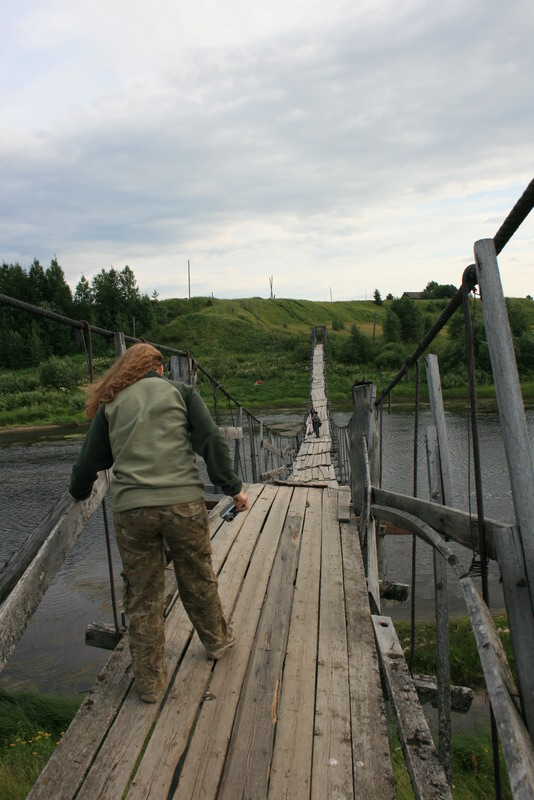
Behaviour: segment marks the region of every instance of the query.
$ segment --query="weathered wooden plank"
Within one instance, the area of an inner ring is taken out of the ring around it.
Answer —
[[[85,641],[86,645],[109,650],[114,650],[118,643],[125,634],[127,628],[121,627],[117,631],[114,625],[108,623],[98,622],[88,623],[86,628]]]
[[[373,486],[372,493],[373,504],[402,511],[415,516],[424,521],[438,533],[472,550],[478,551],[478,539],[477,518],[465,512],[428,501]],[[509,526],[503,522],[485,519],[487,539],[488,556],[497,561],[497,551],[495,543],[495,537],[500,535],[506,541],[510,534]]]
[[[308,490],[303,487],[294,490],[282,532],[278,549],[269,581],[268,589],[252,649],[239,702],[221,783],[218,793],[218,800],[233,800],[237,797],[266,797],[278,710],[278,702],[282,684],[282,672],[286,653],[294,588],[302,530],[306,509]]]
[[[340,486],[337,498],[337,517],[340,522],[351,522],[351,510],[352,502],[350,494],[350,490],[348,486]]]
[[[405,661],[402,649],[390,618],[381,616],[372,616],[374,628],[385,678],[398,724],[398,731],[416,800],[452,800],[452,795],[435,749],[429,727],[419,702],[414,684]]]
[[[517,528],[513,527],[508,538],[497,538],[497,547],[503,587],[503,591],[508,618],[523,712],[529,733],[534,741],[534,672],[532,668],[534,661],[534,632],[532,622],[532,613],[526,569],[521,541]]]
[[[219,426],[219,431],[223,437],[227,441],[232,441],[239,440],[243,439],[243,427]]]
[[[271,569],[285,521],[293,490],[288,487],[280,487],[256,547],[233,613],[233,623],[239,634],[241,645],[232,650],[216,665],[209,687],[211,700],[203,704],[196,719],[195,734],[189,745],[174,795],[175,800],[211,797],[215,797],[220,780],[243,680],[263,603]]]
[[[82,502],[71,501],[53,527],[36,555],[0,609],[0,671],[4,667],[10,655],[49,586],[90,517],[99,506],[108,489],[108,473],[100,473],[90,497]]]
[[[72,498],[67,491],[50,510],[44,518],[13,555],[4,565],[0,572],[0,603],[4,600],[19,579],[50,533],[73,503]]]
[[[276,468],[266,472],[260,474],[260,479],[263,481],[267,480],[275,476],[283,473],[287,466],[283,465],[283,466]]]
[[[472,580],[468,577],[461,577],[460,582],[472,624],[501,745],[507,768],[510,786],[514,800],[532,800],[534,796],[534,747],[519,713],[517,706],[518,697],[508,665],[503,647],[490,612],[478,592]]]
[[[261,447],[268,452],[276,455],[280,458],[283,458],[282,450],[278,448],[263,439],[261,442]]]
[[[392,771],[388,731],[381,684],[378,659],[370,613],[367,589],[357,530],[354,524],[341,524],[341,531],[349,668],[354,788],[355,797],[370,800],[386,800],[395,798],[395,783]]]
[[[78,796],[79,800],[91,800],[95,797],[112,800],[123,795],[156,715],[160,713],[160,722],[170,715],[177,717],[176,703],[181,703],[176,728],[187,725],[201,701],[213,662],[207,660],[204,649],[195,635],[183,658],[178,680],[171,684],[161,713],[157,705],[147,705],[141,702],[134,691],[126,699],[114,724],[96,758]],[[247,565],[241,561],[251,555],[261,523],[271,505],[273,490],[267,486],[254,503],[254,496],[259,486],[246,489],[253,504],[248,514],[239,514],[234,521],[223,525],[213,544],[213,564],[216,572],[224,565],[223,573],[219,577],[219,592],[225,609],[230,608],[238,592],[242,574]],[[192,627],[182,605],[177,603],[167,621],[165,654],[170,681],[191,637]],[[176,765],[175,763],[166,763],[166,770],[170,772],[169,784]],[[185,732],[184,745],[188,740]],[[145,772],[148,767],[142,762]]]
[[[294,800],[309,798],[311,777],[311,766],[314,737],[314,719],[317,652],[317,624],[319,605],[319,587],[321,567],[321,537],[317,534],[321,528],[322,506],[322,491],[313,488],[308,495],[308,505],[303,527],[301,548],[281,692],[281,700],[279,704],[268,797],[274,800],[284,797]]]
[[[315,721],[316,732],[313,755],[311,798],[316,800],[333,797],[350,798],[354,796],[350,717],[350,698],[348,676],[348,657],[343,588],[343,572],[339,524],[337,518],[337,496],[334,490],[326,489],[323,494],[320,613],[319,622],[319,640]]]

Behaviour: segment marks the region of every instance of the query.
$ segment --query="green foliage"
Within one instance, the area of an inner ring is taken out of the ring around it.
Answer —
[[[453,284],[443,285],[439,284],[435,281],[429,281],[421,295],[425,298],[434,298],[438,299],[447,298],[451,298],[457,293],[457,289]]]
[[[0,796],[5,800],[23,800],[26,796],[54,750],[77,710],[81,699],[46,696],[28,693],[14,694],[0,688]]]
[[[423,332],[423,317],[421,309],[417,301],[414,301],[407,297],[403,297],[392,301],[391,310],[398,317],[400,325],[400,334],[402,341],[415,343],[421,339]]]
[[[73,331],[65,326],[46,318],[34,317],[27,312],[1,305],[0,310],[0,367],[13,368],[38,364],[42,358],[52,354],[63,355],[74,352],[75,337]],[[36,259],[27,273],[19,264],[9,264],[3,263],[0,269],[0,293],[50,310],[68,316],[72,315],[72,300],[70,288],[65,280],[63,272],[55,257],[45,271]]]
[[[514,337],[519,337],[528,330],[528,319],[521,302],[510,299],[506,299],[506,304],[510,328]]]
[[[408,353],[408,348],[399,342],[390,342],[384,346],[375,358],[375,363],[378,368],[398,371],[402,365]]]
[[[399,318],[392,308],[388,308],[386,316],[383,326],[383,334],[386,341],[392,343],[401,341],[401,327]]]
[[[39,369],[39,377],[42,385],[48,388],[60,389],[66,391],[77,388],[86,378],[87,372],[83,365],[70,358],[61,358],[53,356],[46,361],[42,363]]]
[[[376,288],[374,291],[373,295],[374,301],[378,306],[382,305],[383,301],[380,294],[379,290]]]
[[[373,360],[373,350],[371,340],[362,332],[358,326],[352,325],[349,339],[346,340],[339,354],[340,360],[345,363],[358,364],[367,364]]]
[[[488,800],[495,797],[491,733],[489,728],[480,728],[470,733],[455,734],[452,738],[453,760],[453,782],[452,797],[456,800]],[[397,800],[414,800],[414,795],[399,739],[394,732],[391,743],[392,761],[395,780]],[[506,766],[501,751],[500,755],[501,771],[503,778],[503,799],[512,800],[512,795],[507,778]]]
[[[449,627],[451,671],[451,680],[453,684],[470,686],[472,689],[485,687],[485,682],[471,623],[469,617],[459,617],[449,620]],[[413,670],[418,673],[435,674],[436,668],[436,652],[435,623],[417,623],[415,630],[415,650]],[[511,668],[514,668],[513,653],[506,614],[496,614],[494,619]],[[396,622],[395,626],[403,651],[408,653],[410,645],[410,623]]]

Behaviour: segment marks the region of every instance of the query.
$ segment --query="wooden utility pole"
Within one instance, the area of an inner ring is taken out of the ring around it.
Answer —
[[[191,292],[190,273],[190,262],[188,258],[188,294],[189,300],[191,297]]]

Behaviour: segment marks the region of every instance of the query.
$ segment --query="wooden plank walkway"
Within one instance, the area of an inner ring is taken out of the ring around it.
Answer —
[[[320,436],[316,437],[311,424],[311,418],[308,416],[306,434],[293,465],[293,473],[287,478],[288,482],[294,482],[302,484],[337,487],[337,481],[334,468],[331,460],[331,450],[332,444],[325,384],[324,365],[324,353],[322,344],[317,344],[314,350],[312,368],[312,377],[310,395],[310,402],[317,411],[322,424],[319,430]]]
[[[214,558],[222,601],[238,635],[237,646],[217,662],[209,661],[177,597],[171,602],[166,619],[166,657],[170,675],[167,693],[159,706],[142,704],[135,690],[126,640],[116,648],[28,798],[154,798],[255,798],[391,798],[395,797],[378,664],[357,532],[345,489],[298,486],[250,485],[251,509],[230,523],[223,523],[216,508],[210,513]],[[175,580],[172,570],[168,570],[170,584]]]

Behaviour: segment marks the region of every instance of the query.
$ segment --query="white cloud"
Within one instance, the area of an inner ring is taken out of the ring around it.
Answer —
[[[534,112],[530,98],[534,67],[530,55],[534,18],[530,0],[434,4],[425,0],[396,4],[389,0],[359,4],[339,2],[252,3],[205,0],[190,7],[170,2],[97,2],[81,7],[62,1],[38,3],[14,3],[5,24],[8,44],[0,58],[0,89],[7,114],[0,135],[0,258],[27,266],[35,256],[45,263],[55,252],[71,284],[108,266],[130,264],[143,291],[169,296],[186,294],[187,258],[193,263],[194,292],[227,296],[268,295],[268,276],[274,275],[278,295],[341,299],[370,296],[377,285],[382,293],[421,289],[430,280],[458,284],[476,238],[491,237],[532,177],[532,135]],[[501,258],[504,287],[509,294],[532,294],[533,224],[529,218]]]

